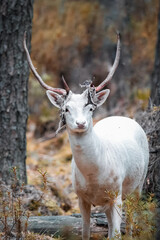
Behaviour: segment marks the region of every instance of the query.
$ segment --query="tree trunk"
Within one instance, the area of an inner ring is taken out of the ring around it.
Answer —
[[[153,74],[151,80],[151,93],[149,105],[158,106],[160,106],[160,0],[159,1],[159,5],[158,20],[158,24],[157,41],[155,53],[155,58],[154,69]],[[158,204],[157,211],[157,220],[156,218],[157,223],[157,227],[156,240],[160,239],[160,151],[159,147],[160,143],[160,131],[157,131],[156,127],[156,135],[154,135],[154,140],[153,142],[155,146],[156,144],[157,151],[155,155],[154,167],[155,175],[155,182],[154,180],[155,188],[155,195],[157,199],[157,206]]]
[[[29,72],[28,66],[23,48],[23,39],[24,31],[27,31],[30,40],[31,38],[31,26],[33,14],[33,0],[0,0],[0,177],[5,183],[10,184],[13,180],[13,167],[16,167],[17,171],[17,178],[19,183],[26,182],[27,181],[25,159],[26,161],[26,126],[28,114],[27,91]]]
[[[160,0],[159,1],[159,6],[158,23],[158,30],[157,41],[155,57],[154,70],[152,78],[151,87],[151,100],[153,105],[159,106],[160,104]]]

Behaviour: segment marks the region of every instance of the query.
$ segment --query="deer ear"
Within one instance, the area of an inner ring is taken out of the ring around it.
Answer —
[[[93,98],[94,103],[98,106],[97,107],[101,106],[106,100],[110,92],[110,90],[108,89],[101,91],[95,94]]]
[[[48,90],[46,92],[47,96],[52,104],[56,107],[59,108],[61,108],[64,103],[64,97],[52,91]]]

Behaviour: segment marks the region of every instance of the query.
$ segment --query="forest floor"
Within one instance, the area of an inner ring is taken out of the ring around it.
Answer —
[[[40,138],[36,139],[34,135],[35,123],[30,122],[28,126],[27,139],[27,168],[28,184],[33,185],[38,189],[45,192],[44,197],[48,210],[46,213],[47,215],[49,210],[50,211],[49,215],[68,215],[79,212],[77,196],[73,191],[71,179],[71,161],[72,155],[67,134],[65,130],[56,137],[49,140],[44,140]],[[43,212],[35,206],[38,215],[45,214],[45,212]],[[43,174],[45,176],[46,180],[44,180]],[[35,215],[36,212],[33,211]],[[44,182],[46,181],[46,185]]]

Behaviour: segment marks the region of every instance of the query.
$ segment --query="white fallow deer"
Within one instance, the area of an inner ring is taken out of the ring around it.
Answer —
[[[91,84],[86,84],[86,90],[81,94],[75,94],[71,91],[63,78],[65,89],[51,87],[45,84],[33,66],[31,59],[26,46],[26,41],[24,36],[24,47],[29,65],[33,73],[40,83],[47,91],[47,96],[53,105],[60,109],[61,117],[60,127],[66,125],[73,156],[72,163],[72,179],[73,187],[78,197],[80,210],[82,217],[82,240],[88,240],[90,237],[90,221],[91,205],[104,207],[105,212],[108,220],[109,234],[108,232],[109,239],[113,238],[117,232],[120,236],[120,229],[122,209],[122,199],[136,190],[140,193],[146,176],[149,158],[149,154],[147,138],[145,133],[138,123],[130,118],[117,116],[109,117],[101,120],[93,126],[92,117],[94,110],[105,102],[109,94],[109,90],[102,90],[106,84],[112,77],[118,65],[120,54],[120,38],[118,33],[118,38],[116,55],[114,63],[107,77],[99,86],[95,87]],[[116,193],[113,201],[107,193]]]

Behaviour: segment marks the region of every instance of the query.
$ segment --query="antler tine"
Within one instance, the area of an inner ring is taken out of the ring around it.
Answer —
[[[114,63],[108,75],[104,81],[98,86],[95,88],[96,92],[97,92],[104,88],[107,83],[112,79],[114,72],[115,74],[115,70],[116,70],[119,63],[120,55],[120,49],[121,51],[120,44],[120,33],[117,32],[117,36],[118,40],[117,45],[116,55]]]
[[[24,34],[24,38],[23,43],[24,49],[26,53],[28,63],[31,70],[34,75],[41,85],[41,86],[47,90],[50,90],[57,93],[64,95],[66,95],[66,90],[58,88],[54,88],[50,86],[45,83],[37,72],[33,64],[28,50],[26,44],[26,31]]]
[[[70,89],[64,78],[64,76],[62,74],[62,79],[65,89],[67,93],[68,94],[70,90]]]

